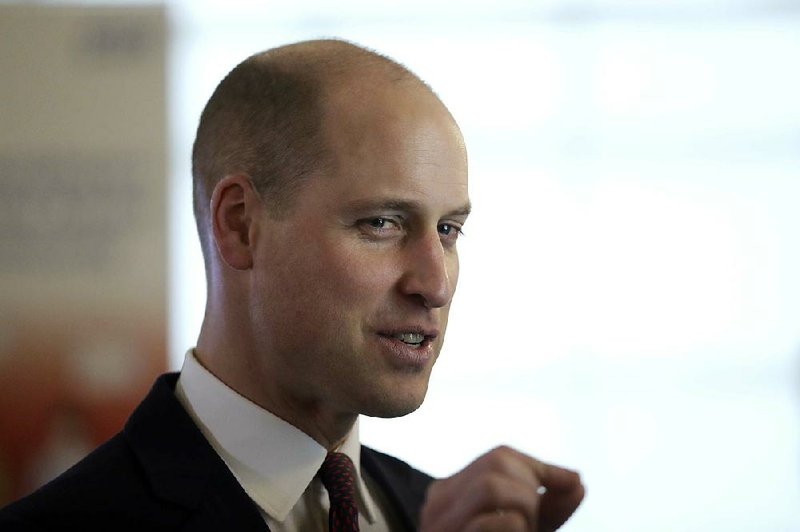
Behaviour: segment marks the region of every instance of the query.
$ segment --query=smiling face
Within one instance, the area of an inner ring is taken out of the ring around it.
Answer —
[[[459,129],[439,101],[425,88],[415,82],[383,83],[365,86],[358,92],[343,89],[330,95],[323,128],[334,158],[329,172],[305,181],[287,214],[275,220],[264,210],[254,227],[254,260],[250,293],[251,314],[265,368],[260,380],[270,383],[269,401],[281,411],[329,409],[337,413],[390,417],[404,415],[418,408],[425,396],[430,374],[443,342],[451,302],[458,278],[457,240],[469,210],[466,155]]]

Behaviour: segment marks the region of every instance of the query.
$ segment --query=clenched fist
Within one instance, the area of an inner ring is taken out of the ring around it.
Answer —
[[[579,476],[576,472],[542,462],[508,447],[498,447],[478,458],[464,469],[451,477],[433,482],[429,487],[420,517],[420,532],[472,532],[495,531],[548,532],[556,530],[571,516],[583,499],[585,491]]]

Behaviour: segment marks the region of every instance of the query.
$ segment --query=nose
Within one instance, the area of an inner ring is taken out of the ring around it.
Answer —
[[[445,250],[437,231],[431,235],[427,235],[408,243],[405,248],[405,268],[400,283],[400,290],[404,295],[417,299],[427,308],[438,308],[446,306],[452,298],[457,281],[458,273],[458,258],[455,251]]]

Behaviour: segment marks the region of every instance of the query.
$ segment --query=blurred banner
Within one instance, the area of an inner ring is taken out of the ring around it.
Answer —
[[[54,476],[119,429],[156,374],[166,367],[167,316],[165,53],[166,32],[165,9],[159,6],[122,8],[0,5],[0,296],[0,504],[23,495]]]

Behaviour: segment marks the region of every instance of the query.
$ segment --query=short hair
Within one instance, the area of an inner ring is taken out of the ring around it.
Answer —
[[[194,212],[206,266],[213,250],[208,234],[209,204],[211,195],[217,183],[227,175],[241,174],[249,177],[272,215],[279,216],[289,208],[296,191],[305,179],[326,168],[331,158],[322,130],[325,93],[330,86],[365,70],[382,72],[390,80],[412,79],[425,84],[400,64],[375,52],[342,40],[315,40],[286,45],[250,56],[234,68],[217,86],[201,115],[193,148],[192,160]]]

